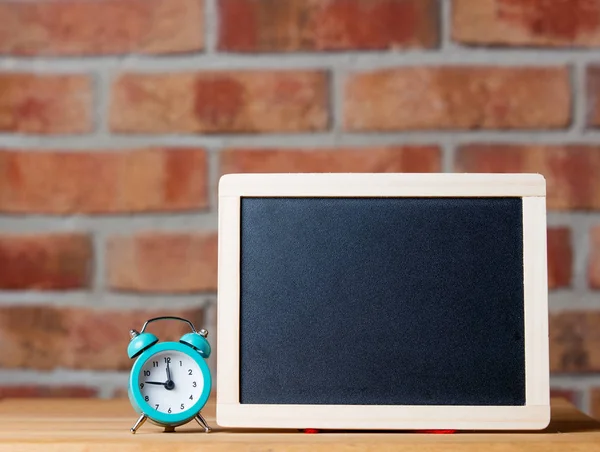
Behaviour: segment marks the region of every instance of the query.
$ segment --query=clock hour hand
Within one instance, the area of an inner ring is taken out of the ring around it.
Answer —
[[[171,379],[170,364],[168,360],[167,363],[166,369],[167,377],[167,382],[171,382],[173,380]]]

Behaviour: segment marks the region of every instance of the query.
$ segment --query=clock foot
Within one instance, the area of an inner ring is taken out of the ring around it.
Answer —
[[[175,427],[171,426],[165,426],[164,429],[164,433],[171,433],[175,432]]]
[[[211,432],[211,429],[204,418],[202,416],[199,412],[195,418],[194,418],[204,429],[205,433],[207,433]]]
[[[138,429],[143,425],[147,418],[145,414],[142,414],[138,419],[134,425],[130,430],[132,434],[135,434]]]

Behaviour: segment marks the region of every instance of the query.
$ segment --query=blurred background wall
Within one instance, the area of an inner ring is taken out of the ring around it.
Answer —
[[[0,396],[123,396],[130,362],[125,355],[129,329],[162,312],[182,315],[209,329],[215,339],[217,188],[219,175],[230,172],[542,172],[547,179],[552,382],[555,392],[567,396],[586,411],[600,415],[600,193],[600,0],[58,0],[0,1]],[[153,330],[164,338],[181,334],[174,325],[162,324]]]

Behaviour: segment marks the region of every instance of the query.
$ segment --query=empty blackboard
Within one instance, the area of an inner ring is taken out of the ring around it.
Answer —
[[[241,404],[382,405],[525,405],[523,226],[522,198],[427,198],[241,197],[240,218],[240,288],[239,399]]]

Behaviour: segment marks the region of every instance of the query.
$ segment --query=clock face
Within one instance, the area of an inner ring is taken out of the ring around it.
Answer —
[[[145,402],[157,411],[168,414],[180,413],[194,406],[200,398],[204,387],[204,379],[200,368],[194,359],[182,352],[171,350],[159,352],[149,357],[143,365],[138,377],[138,386]]]

